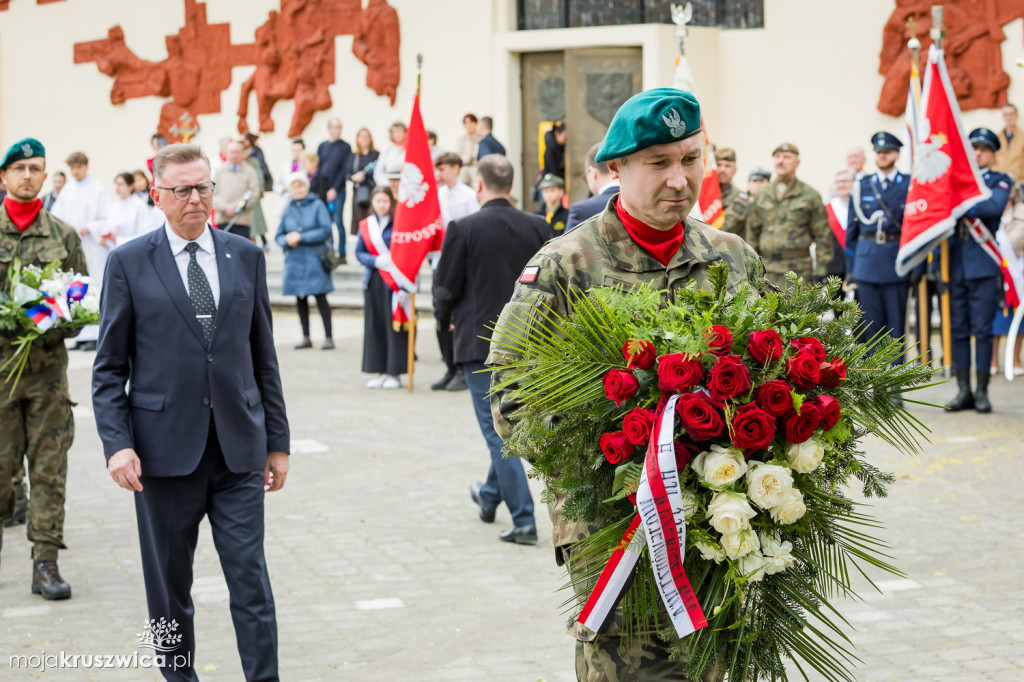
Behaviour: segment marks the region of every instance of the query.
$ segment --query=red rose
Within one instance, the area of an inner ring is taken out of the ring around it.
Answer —
[[[792,383],[800,388],[809,389],[817,385],[821,377],[821,373],[820,362],[813,356],[811,352],[802,352],[790,359],[787,368],[787,376]]]
[[[655,412],[651,410],[640,408],[635,408],[624,417],[622,425],[625,436],[628,441],[635,445],[644,445],[649,441],[655,420]]]
[[[807,441],[818,427],[821,420],[821,414],[812,402],[805,402],[801,407],[800,412],[792,411],[786,418],[784,427],[786,440],[791,443],[798,444]]]
[[[750,390],[751,384],[750,374],[740,357],[736,355],[719,356],[709,372],[707,385],[710,395],[719,401],[737,397],[744,394]]]
[[[607,398],[613,400],[618,408],[624,401],[635,396],[639,389],[639,384],[633,372],[629,370],[617,369],[610,369],[604,377],[604,388]]]
[[[666,354],[659,357],[657,372],[659,381],[658,388],[663,391],[672,392],[678,392],[688,390],[698,384],[703,376],[703,368],[700,362],[686,354]]]
[[[755,331],[750,334],[748,345],[749,350],[753,358],[763,364],[780,359],[783,356],[784,346],[781,336],[774,330],[769,329],[765,330]]]
[[[846,379],[847,373],[847,369],[845,361],[839,358],[834,358],[829,362],[821,364],[821,378],[820,382],[822,386],[832,389],[837,388],[841,382]]]
[[[630,443],[622,431],[611,433],[605,433],[600,438],[600,446],[607,461],[613,464],[618,464],[626,460],[633,454],[635,447],[632,443]]]
[[[736,448],[748,452],[768,448],[772,441],[776,430],[774,417],[760,408],[754,403],[747,403],[737,409],[732,421],[732,441]]]
[[[733,339],[731,331],[726,326],[720,325],[713,325],[703,331],[703,338],[713,353],[718,354],[728,353],[730,351]]]
[[[685,429],[690,438],[695,441],[705,441],[720,435],[724,428],[723,417],[703,393],[689,393],[681,396],[677,403],[676,410]]]
[[[653,368],[657,357],[654,344],[648,341],[634,340],[629,340],[623,344],[622,351],[622,355],[627,361],[627,366],[632,369],[636,369],[649,370]]]
[[[694,457],[700,453],[701,448],[688,439],[676,439],[674,443],[675,454],[677,470],[680,474],[684,471]]]
[[[821,427],[826,431],[831,430],[836,424],[840,418],[841,408],[840,403],[833,397],[825,395],[819,395],[813,399],[812,403],[819,412],[821,419]]]
[[[826,361],[826,353],[824,347],[818,339],[811,337],[801,337],[790,341],[791,345],[796,349],[797,355],[806,351],[811,353],[814,358],[820,363]]]
[[[792,389],[785,380],[773,380],[766,383],[754,390],[754,402],[762,409],[774,417],[781,417],[793,408]]]

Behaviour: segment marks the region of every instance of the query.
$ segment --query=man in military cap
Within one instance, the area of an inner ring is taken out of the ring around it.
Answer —
[[[740,191],[732,182],[734,176],[736,171],[736,153],[734,149],[726,147],[722,147],[715,151],[716,166],[723,209],[727,210],[731,203]]]
[[[900,243],[904,211],[911,178],[895,169],[903,142],[889,132],[877,132],[871,139],[875,154],[877,171],[853,183],[845,239],[846,271],[857,286],[858,297],[867,325],[864,334],[865,340],[886,332],[896,339],[904,338],[910,275],[901,276],[896,273],[895,265]]]
[[[750,203],[753,199],[769,181],[771,176],[770,172],[760,168],[757,168],[748,175],[748,183],[746,192],[738,190],[734,198],[726,206],[723,226],[723,230],[742,237],[746,236],[746,218]]]
[[[32,344],[26,368],[12,395],[7,385],[0,386],[0,521],[12,516],[15,502],[11,479],[26,457],[32,492],[27,508],[28,538],[33,544],[32,592],[49,600],[70,598],[71,588],[60,575],[57,564],[58,551],[66,548],[63,538],[67,453],[74,437],[74,426],[66,372],[68,359],[63,332],[51,328]],[[0,163],[0,173],[9,188],[0,215],[0,292],[9,294],[9,269],[15,256],[24,265],[44,266],[53,261],[60,261],[62,269],[87,274],[86,261],[77,231],[44,210],[38,196],[46,177],[44,148],[38,141],[29,138],[18,142],[7,151]],[[15,332],[0,332],[0,365],[12,357]]]
[[[978,128],[970,132],[969,138],[985,184],[991,191],[991,197],[975,206],[958,221],[956,230],[949,240],[950,316],[952,343],[952,361],[958,384],[958,394],[945,406],[953,412],[973,408],[980,413],[992,412],[992,407],[987,393],[993,350],[993,321],[999,301],[1004,295],[1001,284],[1001,268],[970,232],[972,225],[981,229],[981,237],[994,238],[1011,193],[1012,183],[1010,176],[990,169],[1001,146],[998,136],[987,128]],[[974,363],[976,375],[976,390],[972,392],[970,377],[972,335],[974,339]]]
[[[627,289],[641,283],[671,292],[670,296],[693,281],[706,284],[710,265],[728,264],[730,288],[753,278],[758,257],[739,237],[710,227],[689,214],[700,192],[703,170],[700,107],[692,93],[663,87],[635,95],[624,103],[613,119],[595,160],[606,163],[620,183],[620,193],[610,198],[605,209],[560,238],[547,243],[529,262],[520,276],[511,301],[504,306],[497,328],[546,323],[545,309],[566,316],[573,307],[566,291],[582,292],[599,286],[620,285]],[[668,661],[666,645],[654,634],[653,623],[645,629],[651,640],[635,636],[623,648],[621,609],[604,632],[597,633],[574,622],[570,632],[577,640],[576,672],[579,680],[616,682],[620,680],[684,680],[685,661]],[[599,530],[598,526],[564,516],[561,498],[550,503],[556,563],[572,565],[574,543]],[[505,439],[511,433],[517,405],[510,390],[494,393],[491,404],[497,432]],[[500,383],[509,371],[502,368],[519,360],[517,354],[493,342],[486,362],[495,369],[491,385]],[[716,661],[703,680],[721,680],[721,667]]]
[[[557,237],[564,232],[568,218],[569,210],[564,180],[560,177],[547,173],[542,178],[538,184],[543,200],[543,206],[536,212],[545,218],[551,229],[551,237]]]
[[[791,270],[808,281],[824,276],[832,254],[832,239],[825,208],[819,193],[795,177],[800,162],[798,147],[789,143],[782,143],[773,152],[773,160],[776,176],[767,189],[759,193],[752,203],[747,215],[746,241],[763,258],[769,280],[780,286],[788,285],[785,274]],[[810,251],[811,244],[816,245],[816,262],[813,267]]]

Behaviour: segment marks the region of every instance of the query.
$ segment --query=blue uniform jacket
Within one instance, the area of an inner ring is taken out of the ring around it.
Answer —
[[[367,287],[373,272],[376,268],[374,264],[376,257],[370,251],[363,239],[360,230],[360,238],[357,242],[356,247],[356,258],[366,268],[364,274],[362,282],[363,289]],[[389,221],[382,231],[382,239],[390,248],[393,229],[393,221],[389,218],[377,218],[381,221],[385,220]]]
[[[977,279],[1001,276],[1001,269],[995,262],[968,233],[965,240],[961,235],[960,225],[949,240],[950,264],[950,280]],[[979,218],[994,236],[999,227],[1001,218],[1009,200],[1012,184],[1010,177],[1003,173],[985,169],[983,173],[983,180],[993,193],[988,200],[975,205],[966,216]],[[937,262],[939,258],[933,258],[933,262]]]
[[[854,205],[854,196],[851,197],[845,244],[846,272],[851,274],[853,281],[875,284],[890,284],[908,281],[909,276],[901,277],[895,273],[895,265],[904,215],[904,210],[911,179],[908,175],[898,172],[887,188],[882,189],[881,179],[875,174],[863,176],[858,182],[860,213],[869,221],[878,213],[880,218],[868,224],[861,223]],[[880,244],[875,241],[877,229],[883,230],[889,237],[896,236],[895,240]],[[875,190],[880,195],[895,222],[883,211]]]

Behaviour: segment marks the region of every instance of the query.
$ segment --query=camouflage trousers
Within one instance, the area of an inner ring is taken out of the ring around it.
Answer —
[[[67,380],[67,351],[62,344],[53,346],[31,349],[28,363],[12,396],[8,385],[0,386],[0,522],[14,514],[15,490],[13,483],[17,472],[27,459],[32,493],[27,512],[27,536],[33,544],[32,556],[36,559],[57,559],[58,549],[66,549],[63,536],[67,462],[67,454],[74,437],[74,426]],[[0,352],[0,364],[10,357],[9,352]]]
[[[26,484],[26,471],[24,461],[21,465],[16,467],[12,481],[12,486],[14,490],[15,500],[18,500],[26,498],[28,494],[28,488]]]
[[[621,637],[600,635],[593,641],[576,641],[576,674],[579,682],[685,682],[692,679],[683,675],[687,661],[684,656],[674,662],[669,659],[669,646],[655,637],[644,643],[634,636],[628,647],[622,648],[623,641]],[[691,682],[720,682],[725,674],[712,664],[700,679]]]

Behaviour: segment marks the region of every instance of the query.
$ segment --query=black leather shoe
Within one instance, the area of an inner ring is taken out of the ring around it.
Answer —
[[[80,350],[85,351],[97,351],[97,341],[86,341],[81,343]]]
[[[974,396],[971,390],[970,377],[970,369],[965,370],[957,369],[956,373],[959,389],[957,395],[945,406],[951,411],[959,411],[974,408],[975,404]]]
[[[441,379],[430,386],[431,391],[436,391],[445,390],[449,383],[455,376],[455,372],[449,369]]]
[[[988,388],[990,377],[989,372],[976,372],[977,384],[977,388],[974,395],[975,410],[979,413],[992,413],[992,406],[988,394]]]
[[[16,525],[26,524],[28,497],[16,500],[13,515],[4,522],[4,527],[12,527]]]
[[[485,523],[493,523],[495,519],[496,511],[495,509],[488,510],[484,508],[480,495],[480,491],[483,484],[478,481],[471,484],[470,491],[472,501],[478,506],[480,510],[479,515],[481,520]]]
[[[445,388],[445,390],[451,392],[467,390],[468,386],[466,382],[464,373],[459,370]]]
[[[525,526],[517,526],[504,530],[499,533],[499,539],[504,542],[527,545],[535,545],[538,540],[536,525],[527,525]]]
[[[59,600],[71,598],[71,589],[68,583],[60,576],[56,560],[35,560],[33,564],[33,572],[31,588],[32,593],[41,595],[46,600]]]

